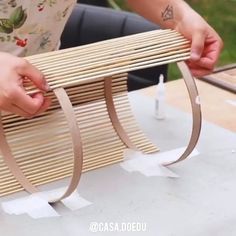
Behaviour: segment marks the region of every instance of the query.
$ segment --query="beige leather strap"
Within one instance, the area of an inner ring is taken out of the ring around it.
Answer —
[[[192,126],[192,131],[190,140],[188,145],[186,149],[182,155],[181,154],[180,158],[173,162],[169,163],[165,163],[165,166],[171,165],[179,162],[187,158],[190,153],[192,152],[196,145],[198,141],[200,135],[202,119],[201,112],[201,108],[200,103],[199,96],[196,84],[185,62],[178,62],[177,64],[183,76],[189,95],[191,103],[192,111],[192,119],[193,117]]]
[[[113,99],[112,88],[112,79],[111,77],[108,77],[104,78],[104,92],[106,103],[107,108],[109,116],[115,130],[122,141],[127,147],[135,150],[137,149],[135,145],[133,144],[128,135],[121,124],[116,111]]]
[[[63,195],[62,196],[51,201],[49,202],[51,203],[59,201],[67,197],[72,193],[74,192],[77,187],[78,186],[82,171],[83,161],[82,141],[79,128],[77,124],[77,120],[74,111],[73,107],[67,94],[63,88],[58,88],[53,90],[59,102],[67,120],[72,140],[72,143],[74,155],[74,159],[72,177],[69,184],[67,189]]]
[[[75,190],[78,185],[81,176],[83,160],[82,143],[79,130],[74,112],[73,107],[67,94],[63,88],[58,88],[54,90],[54,92],[57,98],[66,117],[71,135],[74,155],[74,163],[72,177],[67,189],[63,195],[52,200],[50,203],[53,203],[61,200],[65,198],[71,194]],[[0,149],[2,153],[5,162],[14,176],[26,191],[30,193],[34,193],[40,191],[34,187],[26,177],[17,164],[15,159],[12,153],[9,145],[4,134],[4,131],[1,119],[0,120]]]
[[[25,176],[24,174],[17,163],[12,153],[9,145],[6,139],[2,122],[1,113],[0,111],[0,150],[2,154],[4,162],[8,167],[13,175],[18,181],[21,185],[27,192],[34,193],[38,191]]]

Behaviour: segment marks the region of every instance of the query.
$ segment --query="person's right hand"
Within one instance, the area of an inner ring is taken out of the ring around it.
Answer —
[[[11,54],[0,52],[0,110],[2,110],[22,116],[28,118],[32,117],[44,111],[49,107],[50,103],[50,99],[44,97],[42,93],[39,92],[32,95],[27,95],[23,86],[23,82],[25,78],[31,81],[39,89],[44,92],[49,89],[45,79],[42,73],[25,59],[18,57],[12,56]]]

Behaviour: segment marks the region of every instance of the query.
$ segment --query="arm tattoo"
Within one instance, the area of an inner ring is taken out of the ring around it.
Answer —
[[[174,17],[173,7],[169,5],[168,5],[164,11],[163,13],[162,11],[162,17],[163,21],[165,21],[173,19]]]

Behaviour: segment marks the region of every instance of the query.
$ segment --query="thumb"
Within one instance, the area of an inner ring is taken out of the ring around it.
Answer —
[[[197,33],[193,34],[191,47],[191,51],[190,60],[193,61],[199,61],[202,55],[204,49],[205,41],[205,35],[201,32],[195,32]]]
[[[34,66],[30,64],[27,60],[22,60],[20,65],[18,69],[18,71],[21,76],[25,76],[35,84],[35,86],[42,90],[46,91],[49,90],[49,86],[46,81],[43,74]]]

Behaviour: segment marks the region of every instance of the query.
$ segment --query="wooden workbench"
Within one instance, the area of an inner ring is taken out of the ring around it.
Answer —
[[[232,102],[236,103],[236,94],[232,93],[200,80],[196,80],[197,85],[199,92],[201,102],[203,117],[204,120],[211,122],[224,128],[232,131],[236,132],[236,105],[233,105]],[[186,87],[182,78],[178,80],[169,82],[166,83],[166,98],[168,104],[177,108],[183,111],[191,112],[191,108],[189,98]],[[155,86],[143,90],[143,93],[149,96],[154,96],[155,92]]]

